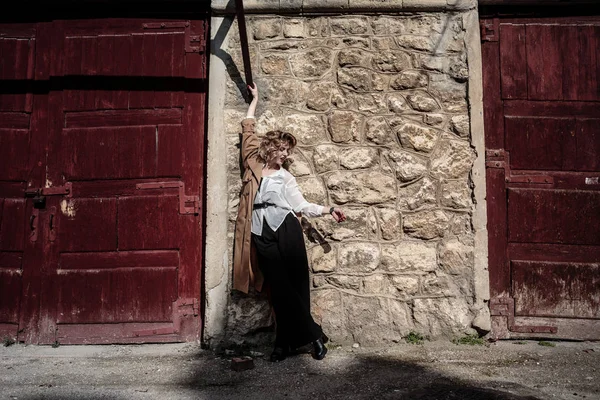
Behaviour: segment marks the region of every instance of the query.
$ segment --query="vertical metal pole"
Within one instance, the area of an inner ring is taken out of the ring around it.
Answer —
[[[236,0],[236,13],[238,21],[240,41],[242,53],[245,74],[246,84],[248,85],[252,85],[253,81],[250,60],[246,27],[244,10],[243,5],[243,0]]]

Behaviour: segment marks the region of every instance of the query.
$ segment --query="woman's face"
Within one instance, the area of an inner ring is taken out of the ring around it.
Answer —
[[[269,159],[267,162],[268,166],[277,168],[281,167],[286,160],[289,155],[290,147],[287,142],[282,142],[278,148],[271,152]]]

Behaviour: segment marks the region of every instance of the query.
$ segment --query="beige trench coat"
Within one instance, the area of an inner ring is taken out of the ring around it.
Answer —
[[[234,250],[233,289],[247,293],[251,284],[258,291],[262,290],[264,279],[259,269],[255,250],[252,245],[251,234],[251,225],[253,202],[261,180],[263,164],[258,155],[260,140],[255,134],[255,119],[247,118],[242,121],[242,136],[241,153],[244,169],[242,187],[235,229]]]

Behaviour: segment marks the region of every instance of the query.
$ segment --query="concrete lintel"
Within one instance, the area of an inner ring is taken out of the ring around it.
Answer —
[[[345,12],[390,12],[415,11],[461,11],[477,8],[477,0],[244,0],[244,9],[246,13],[315,13],[322,12],[326,13]],[[235,0],[211,0],[212,11],[217,14],[235,14]]]

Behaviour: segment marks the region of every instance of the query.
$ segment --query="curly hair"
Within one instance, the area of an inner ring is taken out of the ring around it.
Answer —
[[[263,162],[267,162],[269,156],[281,146],[282,142],[289,144],[288,154],[291,154],[297,143],[296,138],[291,133],[278,130],[274,130],[266,133],[262,139],[259,149],[259,157]],[[294,161],[292,159],[288,158],[283,166],[286,168]]]

